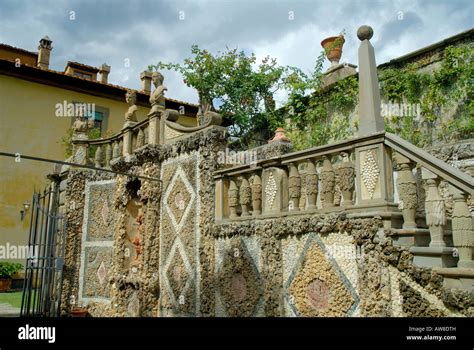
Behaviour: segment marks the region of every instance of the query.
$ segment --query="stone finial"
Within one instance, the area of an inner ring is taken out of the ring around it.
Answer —
[[[363,41],[365,40],[369,40],[371,39],[373,35],[373,28],[367,25],[363,25],[361,26],[360,26],[357,32],[357,37],[358,35],[359,40]]]
[[[384,121],[381,115],[381,102],[376,62],[375,59],[374,49],[369,40],[373,34],[373,30],[367,26],[361,26],[358,31],[358,36],[362,41],[360,45],[358,53],[359,63],[359,116],[360,120],[359,125],[359,136],[365,136],[384,131]]]

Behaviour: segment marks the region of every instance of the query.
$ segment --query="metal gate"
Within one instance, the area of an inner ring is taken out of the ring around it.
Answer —
[[[61,294],[63,275],[65,234],[66,225],[64,217],[58,215],[58,185],[54,182],[47,190],[33,194],[31,213],[31,218],[28,244],[29,248],[29,255],[27,259],[25,270],[25,277],[21,307],[21,316],[38,317],[58,317],[60,312]]]

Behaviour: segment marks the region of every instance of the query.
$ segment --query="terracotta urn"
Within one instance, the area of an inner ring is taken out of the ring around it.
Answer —
[[[339,63],[342,53],[342,48],[345,42],[343,34],[338,36],[328,37],[321,42],[321,46],[325,49],[326,56],[333,66],[337,65]]]
[[[290,139],[286,136],[285,132],[287,132],[282,128],[277,128],[274,136],[270,141],[269,139],[268,143],[271,143],[277,141],[290,142]]]
[[[88,311],[86,308],[78,307],[73,307],[70,313],[72,317],[86,317],[88,313]]]

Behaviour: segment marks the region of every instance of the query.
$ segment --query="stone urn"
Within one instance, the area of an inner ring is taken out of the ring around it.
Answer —
[[[345,42],[343,34],[338,36],[328,37],[321,42],[321,46],[324,48],[326,56],[331,63],[332,66],[336,66],[339,62],[342,54],[342,48]]]

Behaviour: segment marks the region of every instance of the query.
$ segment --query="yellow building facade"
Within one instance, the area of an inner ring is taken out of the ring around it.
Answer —
[[[23,260],[6,255],[9,247],[27,245],[31,208],[25,211],[23,220],[20,211],[31,205],[33,191],[45,189],[48,181],[45,176],[52,172],[53,164],[44,162],[22,159],[23,155],[59,160],[64,160],[66,147],[61,141],[67,134],[73,122],[73,117],[58,114],[59,106],[85,103],[94,106],[97,117],[97,126],[104,137],[120,131],[124,123],[124,115],[128,108],[125,99],[126,88],[107,83],[108,71],[102,72],[97,68],[69,62],[64,72],[49,70],[49,52],[41,54],[42,46],[40,41],[39,54],[0,44],[0,152],[17,154],[15,158],[0,156],[0,248],[0,260]],[[145,119],[149,111],[148,99],[151,81],[150,74],[142,74],[142,91],[137,91],[137,110],[136,114],[138,121]],[[170,99],[165,102],[171,109],[184,106],[186,113],[180,119],[180,123],[187,125],[196,125],[197,106]],[[97,71],[101,76],[97,80]]]

